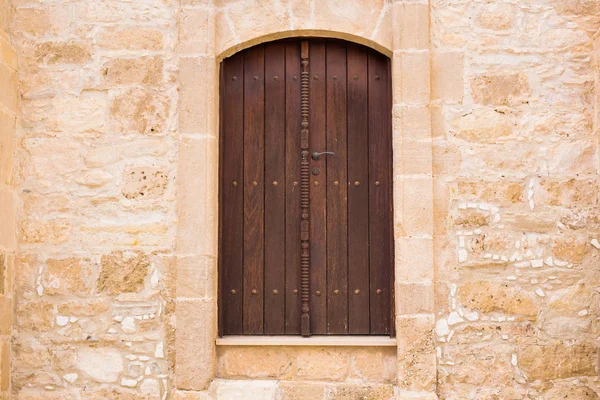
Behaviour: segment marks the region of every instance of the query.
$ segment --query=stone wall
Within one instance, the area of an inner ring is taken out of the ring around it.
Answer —
[[[11,339],[13,300],[12,289],[13,271],[17,246],[15,216],[16,218],[16,194],[13,177],[13,155],[15,139],[15,130],[18,107],[17,55],[9,40],[8,27],[11,11],[9,1],[0,1],[0,399],[9,398],[10,382]]]
[[[0,219],[0,242],[2,292],[4,322],[11,319],[10,265],[15,262],[15,333],[12,344],[12,394],[19,399],[356,399],[464,399],[597,399],[599,310],[598,119],[598,64],[593,62],[594,34],[600,26],[600,4],[594,0],[458,1],[308,0],[220,0],[72,1],[12,0],[15,10],[9,19],[0,12],[0,29],[9,24],[19,55],[20,98],[14,174],[10,157],[17,104],[14,50],[0,46],[0,94],[11,94],[0,100],[0,117],[10,120],[0,130]],[[218,60],[261,41],[303,35],[338,37],[363,43],[393,58],[394,181],[397,349],[215,347],[216,307],[218,116]],[[8,327],[1,330],[3,391],[6,387]],[[12,223],[17,205],[18,254]]]

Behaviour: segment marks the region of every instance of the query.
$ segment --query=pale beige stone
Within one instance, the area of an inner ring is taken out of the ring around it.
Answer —
[[[283,348],[274,346],[260,347],[230,346],[232,347],[219,347],[217,355],[218,359],[217,372],[217,376],[221,378],[234,379],[290,379],[295,363],[295,354]]]
[[[490,109],[485,108],[483,109],[476,109],[471,113],[460,118],[453,124],[453,130],[456,137],[463,140],[478,142],[495,143],[501,140],[505,140],[510,137],[516,124],[510,116]]]
[[[396,355],[397,349],[393,347],[373,348],[364,347],[351,352],[350,357],[350,377],[356,377],[361,380],[367,382],[394,383],[397,371],[397,360]]]
[[[139,88],[134,88],[121,93],[113,98],[110,104],[111,130],[123,134],[134,132],[146,135],[159,135],[164,134],[170,109],[168,98],[151,90]]]
[[[163,46],[163,31],[156,29],[152,29],[136,27],[132,28],[124,28],[120,29],[114,28],[108,28],[103,30],[98,34],[97,41],[98,46],[106,49],[117,50],[161,50]]]
[[[393,29],[396,30],[393,35],[394,37],[394,50],[401,49],[427,49],[429,45],[429,8],[427,4],[419,3],[410,3],[396,2],[392,5],[393,9]]]
[[[122,185],[123,185],[121,192],[125,198],[133,200],[138,199],[150,199],[159,197],[164,194],[168,183],[168,171],[164,168],[153,166],[127,166],[123,173]]]
[[[311,348],[299,353],[296,362],[297,364],[296,377],[303,380],[315,380],[320,381],[324,380],[337,381],[342,380],[347,375],[349,367],[349,355],[347,349],[325,348]]]
[[[17,72],[4,64],[0,63],[0,106],[12,112],[16,112],[18,105],[18,79]]]
[[[527,375],[532,380],[546,380],[567,378],[577,376],[596,376],[595,370],[598,358],[596,346],[581,344],[571,346],[561,345],[550,345],[546,346],[532,345],[525,345],[520,348],[517,357],[519,366]]]
[[[179,124],[180,132],[186,134],[194,134],[213,135],[216,127],[216,118],[218,113],[216,91],[218,86],[217,65],[216,60],[211,57],[200,57],[196,58],[182,58],[180,62],[179,78],[180,82],[179,113],[180,113]]]
[[[115,295],[128,292],[139,292],[144,286],[145,279],[148,273],[150,264],[147,255],[140,252],[124,251],[116,251],[109,254],[103,255],[101,261],[102,267],[98,281],[98,290],[105,293]]]
[[[457,103],[462,101],[464,92],[464,54],[459,52],[434,52],[432,58],[432,79],[431,83],[432,89],[432,98],[451,103]]]
[[[523,73],[503,74],[491,75],[481,75],[471,78],[470,84],[474,101],[479,104],[500,106],[505,105],[513,105],[526,102],[531,94],[531,90],[527,76]]]
[[[510,283],[478,281],[474,281],[465,283],[458,288],[458,295],[464,306],[481,311],[485,313],[492,312],[502,312],[510,314],[519,314],[528,317],[535,317],[538,311],[538,307],[535,302],[533,296]]]
[[[516,8],[512,5],[504,3],[497,4],[487,4],[482,7],[477,18],[477,23],[483,28],[495,30],[505,30],[511,28],[514,23],[516,15]]]
[[[207,7],[199,8],[185,8],[181,10],[179,32],[180,50],[185,53],[191,53],[208,55],[212,54],[214,46],[215,25],[213,12],[211,8]]]
[[[88,44],[83,42],[70,41],[66,42],[47,42],[39,44],[35,49],[34,56],[37,63],[42,64],[73,64],[80,65],[85,63],[91,61],[91,51]]]
[[[404,283],[432,282],[433,278],[434,269],[433,266],[433,240],[429,238],[418,238],[402,237],[395,240],[396,248],[396,278],[399,282]]]
[[[111,86],[133,84],[157,85],[163,82],[163,62],[162,58],[154,56],[147,56],[136,58],[115,58],[105,63],[102,67],[103,82],[105,86]]]
[[[327,392],[327,385],[322,383],[311,383],[292,381],[280,381],[278,388],[278,394],[282,400],[324,400]]]
[[[42,301],[36,302],[24,302],[18,301],[16,309],[16,322],[17,326],[26,331],[39,332],[46,332],[52,329],[54,322],[54,306],[50,303]]]
[[[600,398],[600,396],[593,390],[589,387],[585,386],[561,386],[557,385],[548,390],[544,392],[544,400],[565,399],[592,400],[596,400]]]
[[[7,249],[15,249],[17,243],[15,222],[16,204],[14,192],[4,189],[0,189],[0,210],[3,210],[0,214],[0,247],[3,247]]]
[[[420,314],[433,312],[434,298],[434,292],[433,285],[429,284],[415,283],[403,283],[397,282],[395,286],[396,300],[397,307],[396,312],[398,314]]]
[[[176,271],[177,275],[176,280],[176,292],[178,297],[201,298],[209,298],[214,297],[214,293],[216,282],[216,276],[217,262],[215,257],[209,256],[187,256],[187,257],[177,257]]]
[[[401,81],[401,100],[403,104],[422,105],[430,103],[430,88],[431,84],[430,63],[430,55],[428,51],[423,51],[414,53],[411,52],[402,53],[400,57],[401,69],[400,77]]]
[[[332,399],[335,400],[351,400],[355,399],[376,400],[388,400],[394,397],[394,389],[392,385],[371,385],[349,384],[341,384],[335,386]]]
[[[76,258],[69,258],[65,259],[50,259],[46,261],[46,267],[41,280],[44,289],[44,293],[50,295],[80,295],[89,294],[90,288],[89,282],[91,277],[89,269],[84,265],[90,260],[84,260]]]
[[[44,221],[33,219],[22,220],[20,227],[20,237],[23,242],[28,243],[37,243],[60,244],[68,241],[72,232],[72,224],[68,219],[62,218],[57,218]]]

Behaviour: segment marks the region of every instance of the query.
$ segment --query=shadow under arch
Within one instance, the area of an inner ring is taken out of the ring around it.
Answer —
[[[292,30],[276,32],[263,35],[244,41],[229,47],[218,54],[217,61],[219,62],[226,58],[231,56],[238,52],[262,43],[270,42],[281,39],[305,37],[310,38],[325,38],[340,39],[366,46],[382,54],[391,59],[393,54],[392,50],[370,39],[359,36],[337,31],[314,29],[306,29],[302,30]]]

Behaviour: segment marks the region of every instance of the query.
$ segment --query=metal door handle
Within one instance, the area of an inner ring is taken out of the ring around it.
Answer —
[[[327,152],[313,152],[312,155],[313,160],[317,161],[318,160],[320,159],[321,155],[335,155],[335,153],[333,152],[329,152],[325,151]]]

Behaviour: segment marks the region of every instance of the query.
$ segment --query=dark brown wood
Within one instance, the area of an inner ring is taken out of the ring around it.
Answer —
[[[332,39],[293,39],[256,46],[224,60],[221,69],[221,113],[219,219],[219,334],[322,335],[356,334],[393,335],[393,251],[391,145],[391,100],[390,63],[388,58],[363,46]],[[325,151],[336,153],[312,159],[311,153]]]
[[[285,267],[285,192],[285,45],[281,42],[265,44],[265,199],[264,223],[265,227],[265,262],[264,269],[265,289],[264,333],[272,335],[285,333]]]
[[[347,177],[347,113],[346,90],[346,45],[336,41],[327,43],[326,67],[327,73],[327,115],[326,120],[327,150],[336,154],[332,156],[327,156],[327,272],[327,283],[329,295],[327,299],[328,329],[328,334],[343,334],[348,333],[348,295],[347,220],[347,192],[349,183]],[[339,295],[330,295],[337,290]]]
[[[300,98],[301,94],[300,87],[300,44],[296,42],[288,42],[286,46],[286,188],[286,241],[285,245],[286,261],[286,284],[285,299],[286,303],[285,328],[286,334],[300,334],[301,306],[300,258],[301,260],[300,225],[300,140],[301,121]]]
[[[350,295],[348,299],[349,321],[349,334],[370,334],[369,303],[369,185],[369,156],[367,71],[367,51],[363,46],[348,44],[347,52],[348,88],[348,180],[350,184],[348,188],[348,282]],[[359,295],[354,294],[358,289]]]
[[[244,284],[243,297],[244,301],[243,332],[247,334],[263,334],[264,270],[264,116],[265,112],[264,93],[264,46],[256,46],[244,52],[244,186]]]
[[[224,315],[223,328],[223,334],[228,335],[243,334],[243,306],[243,214],[244,206],[243,202],[244,182],[243,157],[243,122],[244,108],[243,87],[244,83],[243,74],[244,66],[243,61],[244,57],[243,53],[239,53],[227,59],[223,64],[222,83],[223,98],[222,103],[222,116],[221,142],[223,153],[221,160],[222,169],[221,180],[222,199],[221,208],[221,246],[223,250],[220,254],[221,274],[221,303]]]
[[[311,295],[310,299],[311,319],[311,333],[321,335],[327,333],[327,234],[326,230],[327,214],[326,202],[327,176],[326,163],[327,157],[322,157],[318,160],[311,159],[310,213],[311,263],[310,271]],[[326,71],[325,67],[326,55],[325,41],[317,42],[311,42],[310,51],[310,148],[312,152],[325,151],[327,147],[326,136]]]
[[[301,332],[304,337],[310,336],[310,305],[309,301],[310,295],[310,201],[310,166],[308,149],[309,145],[309,64],[308,58],[309,52],[308,41],[304,40],[301,43],[301,113],[302,122],[301,137],[301,147],[302,151],[301,156],[301,273],[302,295],[302,309]]]
[[[391,179],[390,154],[391,120],[389,98],[388,94],[389,76],[388,59],[378,54],[371,52],[368,57],[368,87],[369,103],[368,107],[369,141],[369,181],[375,183],[369,186],[370,193],[369,204],[370,260],[370,287],[371,299],[370,306],[371,334],[391,334],[390,314],[392,282],[392,265],[390,245],[391,234],[389,221],[392,215],[392,210],[390,201]]]

